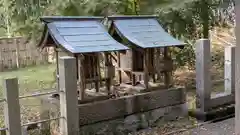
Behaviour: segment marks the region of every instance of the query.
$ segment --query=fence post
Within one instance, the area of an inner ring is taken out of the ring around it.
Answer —
[[[3,83],[4,92],[4,96],[6,100],[6,101],[4,105],[4,109],[5,125],[8,129],[6,131],[6,135],[20,135],[21,133],[21,126],[20,109],[19,98],[18,83],[18,79],[16,78],[8,78],[10,79],[5,79]]]
[[[225,48],[225,52],[224,56],[225,58],[224,71],[225,69],[224,74],[225,92],[228,94],[234,94],[235,88],[235,47],[233,46],[229,46]]]
[[[78,103],[77,84],[77,78],[76,59],[72,57],[68,56],[65,56],[60,58],[59,63],[59,68],[60,96],[60,109],[61,117],[63,117],[60,121],[60,132],[64,135],[79,135],[79,122]]]
[[[210,74],[211,63],[210,44],[210,40],[206,39],[201,39],[196,42],[196,95],[197,93],[196,99],[196,103],[197,109],[201,109],[198,111],[205,113],[208,108],[208,104],[210,103],[211,95],[211,72]]]
[[[240,2],[239,0],[235,0],[235,6],[236,24],[235,31],[236,39],[235,58],[236,58],[234,62],[235,62],[235,71],[236,75],[235,86],[236,91],[235,92],[235,133],[236,135],[240,135],[240,103],[240,90],[239,92],[240,86],[240,63],[239,59],[240,55]]]

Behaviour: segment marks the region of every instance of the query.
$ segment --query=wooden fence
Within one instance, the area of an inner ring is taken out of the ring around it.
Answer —
[[[0,71],[4,71],[10,69],[12,69],[34,65],[42,64],[48,62],[48,53],[47,49],[42,50],[38,49],[37,48],[35,44],[27,42],[23,37],[15,37],[13,38],[0,38]]]

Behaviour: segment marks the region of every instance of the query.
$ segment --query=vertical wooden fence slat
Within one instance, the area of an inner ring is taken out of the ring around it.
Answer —
[[[79,122],[78,103],[77,84],[77,78],[76,59],[72,57],[66,56],[65,57],[61,57],[59,61],[59,79],[60,85],[59,83],[60,89],[60,109],[61,117],[63,117],[60,121],[60,132],[64,135],[79,135]]]
[[[224,71],[225,69],[224,73],[224,77],[225,81],[224,80],[225,92],[228,94],[234,94],[235,88],[235,62],[234,64],[235,58],[235,47],[233,46],[227,46],[229,47],[225,47],[225,51],[224,58],[225,56]]]
[[[196,101],[197,109],[201,109],[198,111],[203,112],[204,112],[208,110],[208,106],[210,102],[211,98],[211,72],[210,74],[211,63],[210,44],[210,40],[206,39],[201,39],[196,42],[196,91],[197,97]]]
[[[4,94],[6,101],[4,105],[4,109],[5,125],[8,129],[6,132],[6,135],[20,135],[21,133],[21,126],[20,111],[19,98],[18,83],[18,79],[16,78],[12,78],[8,79],[5,79],[3,83],[4,93]]]
[[[20,39],[15,39],[16,51],[16,64],[17,68],[21,67],[19,65],[19,44],[20,40],[19,42]]]

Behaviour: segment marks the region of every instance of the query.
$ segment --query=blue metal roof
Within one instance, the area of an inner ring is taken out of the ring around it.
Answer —
[[[120,35],[127,39],[134,44],[143,48],[165,47],[168,46],[182,46],[186,44],[176,39],[166,32],[159,23],[156,18],[156,16],[145,16],[143,17],[139,16],[133,17],[129,16],[123,16],[117,17],[113,16],[108,18],[113,21],[114,25],[119,35]]]
[[[48,29],[49,34],[51,35],[56,44],[60,45],[61,46],[67,50],[73,53],[82,53],[99,52],[112,51],[127,50],[128,48],[115,40],[110,36],[101,22],[94,19],[86,20],[86,19],[81,21],[77,20],[68,20],[66,19],[62,20],[57,19],[59,20],[54,19],[57,21],[52,20],[48,23],[46,24]]]

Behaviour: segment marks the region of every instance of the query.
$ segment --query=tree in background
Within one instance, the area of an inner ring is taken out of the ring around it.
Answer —
[[[226,13],[225,8],[221,6],[224,3],[231,3],[233,0],[0,0],[0,17],[3,18],[0,26],[8,31],[9,35],[15,36],[17,35],[26,36],[37,41],[40,37],[38,33],[42,32],[42,25],[39,20],[39,17],[45,15],[56,15],[79,16],[83,15],[86,16],[96,16],[100,15],[105,16],[115,14],[133,15],[140,14],[157,14],[163,27],[175,37],[184,41],[189,44],[186,48],[180,52],[176,50],[174,56],[178,61],[178,65],[182,66],[186,65],[186,62],[193,67],[194,61],[194,49],[192,45],[197,38],[209,38],[208,30],[217,25],[221,25],[225,22],[221,21],[225,16],[221,13]],[[223,23],[219,24],[219,22]]]

